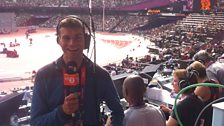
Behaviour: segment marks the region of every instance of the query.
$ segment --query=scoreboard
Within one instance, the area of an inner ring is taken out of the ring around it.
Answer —
[[[207,11],[213,11],[213,9],[223,10],[224,8],[224,0],[193,0],[193,10],[194,12]]]
[[[210,0],[201,0],[201,10],[211,10],[211,4]]]

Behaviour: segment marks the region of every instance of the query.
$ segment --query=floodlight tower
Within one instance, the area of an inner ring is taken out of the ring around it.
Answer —
[[[102,24],[103,22],[102,27],[102,31],[104,31],[104,27],[105,15],[105,1],[103,0],[103,15]]]

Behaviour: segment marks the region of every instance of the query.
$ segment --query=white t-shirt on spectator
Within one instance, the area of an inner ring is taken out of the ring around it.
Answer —
[[[160,111],[155,107],[149,104],[147,104],[137,107],[129,107],[125,112],[125,116],[123,122],[123,126],[165,126],[165,120],[162,115]]]

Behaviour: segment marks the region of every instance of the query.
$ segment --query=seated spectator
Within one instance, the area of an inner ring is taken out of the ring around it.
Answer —
[[[32,97],[30,90],[29,92],[29,87],[26,87],[25,90],[22,100],[26,101],[28,105],[28,103],[31,103]]]
[[[199,86],[198,88],[197,86],[194,92],[197,96],[201,97],[202,101],[203,101],[205,106],[212,102],[212,101],[217,99],[219,96],[219,92],[218,88],[212,87],[203,86]],[[206,67],[201,63],[197,61],[195,61],[187,68],[190,69],[194,70],[198,72],[198,78],[197,76],[198,83],[215,83],[215,81],[211,80],[208,79],[206,73]],[[205,120],[204,126],[211,126],[212,124],[212,119],[213,109],[211,105],[203,114],[203,116]]]
[[[115,76],[117,74],[115,70],[112,70],[111,72],[111,76]]]
[[[204,105],[201,99],[193,93],[194,91],[194,89],[190,89],[186,91],[181,95],[180,100],[177,104],[177,106],[176,106],[179,117],[183,125],[184,126],[193,126],[196,120],[198,115],[203,108]],[[172,83],[174,92],[177,93],[178,93],[184,88],[190,85],[198,83],[197,82],[197,73],[192,70],[193,71],[188,71],[184,69],[176,69],[173,74],[173,81]],[[177,120],[177,116],[174,112],[174,108],[171,112],[171,114],[167,122],[166,121],[166,126],[176,126],[180,125],[178,121]],[[203,124],[203,121],[202,118],[198,125],[201,124]],[[165,106],[161,106],[164,107],[160,109],[164,110],[169,108],[165,108]]]
[[[195,61],[186,69],[191,69],[196,71],[198,74],[198,75],[197,79],[198,83],[216,83],[216,81],[214,80],[209,79],[206,74],[206,67],[201,63],[197,61]],[[201,87],[197,87],[194,92],[195,92],[195,94],[200,96],[202,98],[203,102],[205,102],[213,99],[214,101],[213,97],[218,97],[218,93],[219,93],[217,89],[215,88],[203,86],[199,86]]]
[[[224,80],[223,76],[224,72],[224,62],[221,60],[219,60],[223,58],[222,57],[221,55],[216,62],[213,62],[212,58],[209,54],[209,53],[203,50],[200,51],[194,55],[193,60],[198,61],[205,65],[206,67],[206,74],[208,78],[209,79],[215,81],[215,83],[221,84],[224,85]],[[224,96],[224,92],[223,89],[220,89],[220,92],[222,96]]]
[[[200,51],[196,53],[193,57],[194,62],[195,61],[198,61],[202,63],[204,65],[205,65],[206,68],[210,66],[213,62],[213,59],[208,52],[204,50],[200,50]]]
[[[140,76],[136,75],[130,75],[124,80],[123,87],[123,93],[125,98],[129,104],[129,108],[125,111],[125,117],[123,121],[123,126],[165,126],[165,120],[162,115],[161,111],[152,105],[150,105],[144,102],[143,97],[144,94],[146,90],[143,79]]]
[[[223,55],[219,57],[218,60],[207,68],[206,71],[208,78],[215,81],[216,83],[224,85],[224,76],[223,78],[224,72],[224,60],[223,60],[224,58],[224,54],[221,54]],[[224,94],[224,89],[222,89],[224,88],[220,89],[220,94],[223,98]]]

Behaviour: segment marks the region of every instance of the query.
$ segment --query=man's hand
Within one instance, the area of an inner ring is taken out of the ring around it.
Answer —
[[[161,110],[166,113],[171,113],[172,109],[171,109],[165,105],[163,104],[161,104],[160,107]]]
[[[72,115],[72,113],[75,113],[79,108],[79,102],[78,93],[73,93],[69,94],[69,95],[65,97],[64,102],[62,106],[63,112],[68,115]]]

